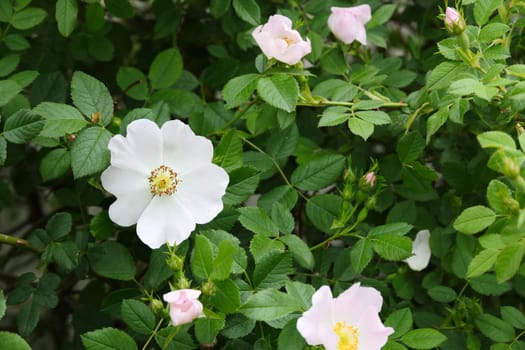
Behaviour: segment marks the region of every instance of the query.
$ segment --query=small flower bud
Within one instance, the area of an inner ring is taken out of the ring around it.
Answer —
[[[520,175],[520,169],[519,165],[515,159],[509,157],[505,157],[504,159],[502,173],[506,176],[511,179],[515,179],[519,177]]]
[[[166,264],[175,272],[181,271],[183,267],[184,262],[183,261],[181,258],[173,253],[174,254],[170,254],[166,260]]]
[[[459,35],[465,31],[466,27],[466,23],[464,19],[461,15],[455,8],[447,7],[444,20],[445,26],[448,31],[452,34]]]
[[[202,287],[202,293],[205,295],[211,296],[215,294],[215,286],[213,282],[214,281],[208,280]]]
[[[162,315],[165,311],[164,307],[164,303],[160,300],[156,299],[152,299],[150,303],[150,306],[153,312],[157,315]]]
[[[369,185],[370,187],[374,187],[376,179],[376,176],[374,172],[372,171],[368,173],[364,176],[365,183]]]

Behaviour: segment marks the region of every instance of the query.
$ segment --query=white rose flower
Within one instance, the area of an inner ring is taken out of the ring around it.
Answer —
[[[412,270],[416,271],[420,271],[424,269],[428,266],[431,256],[431,252],[429,243],[430,235],[430,230],[422,230],[417,233],[414,242],[413,240],[412,256],[404,260],[409,266]]]
[[[152,248],[157,248],[166,243],[171,245],[180,243],[187,239],[197,224],[203,224],[212,220],[223,208],[222,199],[229,181],[229,177],[224,169],[212,163],[213,147],[209,140],[201,136],[196,136],[189,126],[178,120],[167,121],[160,129],[152,120],[140,119],[130,123],[127,128],[127,136],[117,135],[110,140],[108,147],[111,154],[111,164],[101,175],[102,186],[118,198],[109,207],[109,215],[112,221],[121,226],[130,226],[137,223],[136,231],[141,241]]]

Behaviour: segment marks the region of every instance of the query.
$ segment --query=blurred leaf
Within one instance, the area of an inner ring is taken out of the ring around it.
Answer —
[[[400,138],[396,147],[396,151],[401,162],[404,163],[408,163],[419,159],[423,153],[425,146],[425,141],[419,133],[415,132],[411,132],[404,135]]]
[[[114,241],[107,241],[96,245],[88,250],[87,257],[94,272],[104,277],[118,280],[127,281],[132,280],[134,277],[136,272],[135,263],[130,253],[126,247],[119,243]]]
[[[2,136],[0,136],[0,166],[4,165],[5,162],[7,157],[7,143],[4,137]]]
[[[176,48],[170,48],[157,54],[150,67],[148,75],[152,86],[155,89],[167,88],[174,84],[182,73],[183,64],[183,60],[179,50]]]
[[[113,116],[113,100],[107,88],[103,83],[91,76],[79,71],[75,71],[72,78],[71,85],[71,97],[75,106],[90,120],[96,119],[93,116],[100,112],[100,123],[105,126],[110,122]]]
[[[15,97],[22,89],[20,85],[16,82],[11,80],[0,80],[0,107],[5,105]]]
[[[11,2],[2,2],[4,1],[0,2],[0,22],[9,22],[10,18],[11,19],[13,12],[13,10]]]
[[[0,319],[2,319],[4,317],[6,309],[6,301],[5,299],[3,290],[0,290]]]
[[[49,220],[46,225],[46,230],[50,236],[52,240],[58,240],[62,238],[67,235],[71,231],[72,227],[72,217],[70,213],[64,212],[60,212],[53,215]]]
[[[389,4],[387,5],[383,5],[377,9],[373,12],[372,17],[366,26],[369,29],[379,26],[387,22],[392,16],[397,6],[396,4]]]
[[[104,169],[109,165],[110,155],[108,148],[108,144],[112,136],[107,129],[95,126],[85,129],[78,134],[71,147],[71,163],[73,172],[75,179],[96,173]]]
[[[487,188],[487,199],[490,205],[497,213],[504,214],[512,214],[519,210],[520,205],[513,197],[512,193],[509,187],[504,183],[498,180],[494,179],[489,184]]]
[[[28,7],[16,13],[10,18],[10,24],[15,28],[20,30],[24,30],[29,29],[36,26],[42,22],[45,18],[47,16],[47,12],[41,8],[33,7]]]
[[[20,61],[20,56],[17,54],[10,54],[0,58],[0,77],[5,77],[14,72],[18,65]],[[15,79],[10,78],[13,80]]]
[[[516,149],[516,144],[513,138],[508,134],[501,131],[488,131],[478,135],[477,139],[480,144],[482,148],[493,148],[512,149],[512,150]]]
[[[77,20],[78,11],[78,7],[77,0],[57,0],[56,5],[55,18],[57,22],[59,31],[62,36],[67,37],[72,33],[75,27]]]
[[[14,350],[31,350],[31,348],[24,339],[17,334],[6,331],[0,331],[0,343],[5,349]]]
[[[155,290],[161,286],[163,282],[164,282],[174,274],[173,270],[171,270],[167,264],[166,259],[168,258],[168,254],[166,246],[156,249],[152,250],[149,260],[148,267],[145,274],[143,279],[145,288]]]
[[[27,302],[21,309],[17,315],[17,325],[18,331],[21,336],[29,336],[33,331],[37,325],[39,321],[40,315],[40,306],[33,302]]]
[[[452,302],[457,299],[457,295],[456,293],[452,288],[444,286],[438,285],[439,286],[434,286],[428,289],[427,294],[434,300],[441,303],[448,303]]]
[[[106,3],[107,8],[114,16],[122,18],[128,18],[133,17],[134,13],[134,9],[132,5],[130,4],[129,0],[105,0],[105,5]]]
[[[140,334],[148,335],[154,330],[155,326],[155,316],[152,311],[148,306],[141,302],[137,300],[130,299],[122,300],[121,310],[122,318],[125,323],[134,331]]]
[[[122,331],[117,329],[108,327],[85,333],[80,336],[82,343],[87,350],[138,350],[136,343],[131,337]]]
[[[69,151],[63,148],[59,148],[53,150],[43,157],[40,166],[40,172],[42,179],[44,182],[52,180],[57,179],[64,175],[71,166],[71,157]]]
[[[213,259],[213,252],[211,242],[205,236],[201,235],[197,235],[195,238],[195,248],[193,249],[193,253],[191,257],[191,268],[194,275],[202,279],[208,279],[211,275],[214,268]]]
[[[474,5],[474,17],[476,22],[480,27],[484,25],[488,20],[492,14],[501,4],[501,0],[486,0],[484,1],[476,1]]]
[[[54,260],[57,264],[59,266],[68,272],[72,271],[78,264],[80,252],[76,244],[70,241],[55,243],[50,244],[49,248]]]
[[[501,315],[504,321],[509,324],[518,329],[525,329],[525,316],[522,311],[512,306],[502,306],[501,309]]]
[[[233,0],[233,7],[237,15],[244,21],[250,24],[255,26],[260,23],[260,8],[255,0]]]
[[[296,106],[298,95],[299,97],[299,88],[296,80],[292,76],[283,74],[276,74],[269,77],[260,78],[257,82],[257,91],[262,99],[269,104],[274,107],[290,112],[294,111]]]
[[[227,12],[230,7],[231,0],[211,0],[210,5],[210,11],[212,15],[212,16],[216,18],[221,17]]]
[[[147,79],[143,72],[136,68],[132,67],[127,67],[121,66],[117,72],[117,76],[116,78],[118,86],[129,96],[134,99],[141,101],[146,99],[149,93],[148,88],[148,84]]]

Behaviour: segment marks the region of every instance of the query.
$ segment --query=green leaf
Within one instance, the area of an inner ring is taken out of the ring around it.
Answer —
[[[348,119],[348,126],[350,130],[352,133],[361,137],[366,141],[373,133],[374,131],[374,124],[365,120],[359,118],[353,117],[352,117]]]
[[[148,335],[152,332],[155,327],[155,316],[152,311],[148,306],[141,302],[137,300],[130,299],[122,300],[121,310],[122,318],[125,323],[134,331],[140,334]]]
[[[129,18],[133,17],[134,13],[134,9],[132,5],[130,4],[129,0],[105,0],[105,3],[108,9],[114,16],[122,18]]]
[[[20,55],[16,54],[9,54],[0,59],[0,77],[4,77],[14,72],[18,65],[20,61]],[[16,81],[12,76],[10,79]]]
[[[198,277],[202,279],[206,279],[210,277],[214,268],[213,261],[213,252],[211,242],[205,236],[201,235],[195,235],[195,247],[191,259],[191,266],[193,274]]]
[[[427,119],[426,128],[426,143],[428,144],[432,135],[434,135],[445,123],[448,119],[449,113],[449,107],[443,107],[433,114]]]
[[[215,288],[215,292],[211,299],[212,305],[216,307],[220,311],[229,314],[236,312],[240,306],[241,302],[239,287],[230,279],[224,279],[226,280],[214,281]]]
[[[484,25],[488,20],[492,14],[501,4],[501,0],[485,0],[483,1],[477,1],[474,5],[474,18],[476,22],[480,27]]]
[[[427,86],[429,90],[436,90],[446,88],[450,86],[453,81],[457,80],[458,74],[463,71],[463,66],[457,62],[442,62],[433,69],[428,76],[427,82]]]
[[[31,348],[24,339],[17,334],[6,331],[0,331],[0,343],[5,349],[14,350],[31,350]]]
[[[259,171],[250,167],[242,167],[229,172],[230,181],[223,199],[224,204],[229,205],[236,205],[241,203],[254,193],[259,183]]]
[[[102,125],[108,125],[113,116],[113,100],[107,88],[104,84],[93,77],[77,70],[73,75],[71,85],[71,95],[74,105],[89,119],[95,122],[99,112]]]
[[[49,247],[54,260],[58,266],[69,272],[78,266],[78,262],[80,253],[78,247],[74,242],[70,241],[65,241],[67,242],[51,243]]]
[[[256,88],[258,80],[260,76],[257,74],[246,74],[234,78],[228,81],[225,85],[222,91],[222,96],[226,103],[226,108],[233,108],[241,105],[249,101],[253,93]]]
[[[479,232],[483,230],[492,224],[496,219],[496,214],[490,209],[484,206],[479,205],[477,206],[471,207],[464,210],[455,220],[453,225],[456,230],[462,233],[467,234],[473,234]]]
[[[341,155],[330,154],[320,157],[314,158],[296,168],[292,174],[291,179],[292,184],[303,190],[319,190],[335,182],[341,174],[345,166],[345,157]]]
[[[265,234],[257,234],[253,236],[253,237],[250,243],[250,251],[256,263],[260,261],[262,257],[272,252],[278,252],[280,253],[284,251],[284,245],[279,241],[269,237]]]
[[[138,350],[136,343],[131,337],[122,331],[117,329],[108,327],[82,334],[81,339],[82,343],[87,350]]]
[[[182,56],[177,48],[170,48],[157,54],[150,67],[148,75],[151,85],[155,89],[168,88],[175,83],[181,75],[183,66],[183,61]]]
[[[4,317],[6,309],[6,302],[3,290],[0,290],[0,319],[2,319]]]
[[[22,144],[28,142],[38,135],[44,126],[44,122],[40,116],[27,109],[22,109],[9,117],[6,121],[4,127],[4,138],[13,143]]]
[[[7,143],[4,137],[2,136],[0,136],[0,166],[4,165],[5,162],[7,157]]]
[[[482,148],[492,148],[507,149],[516,150],[516,144],[513,138],[508,134],[504,132],[500,131],[487,131],[477,136],[477,139],[480,144]]]
[[[108,148],[108,144],[112,136],[110,132],[103,128],[95,126],[85,129],[78,134],[71,147],[71,163],[73,172],[75,179],[96,173],[104,169],[109,165],[110,155]]]
[[[507,323],[499,318],[489,314],[484,313],[478,317],[475,321],[476,326],[480,330],[482,334],[494,341],[499,342],[511,342],[515,336],[515,332],[512,326]]]
[[[293,312],[299,311],[303,311],[299,305],[286,294],[275,289],[265,289],[250,296],[246,302],[241,307],[239,311],[246,316],[251,319],[259,321],[271,321],[285,316]]]
[[[490,249],[485,249],[480,252],[473,258],[468,267],[466,278],[471,278],[479,276],[483,274],[487,271],[491,269],[495,262],[498,255],[498,250],[488,248]]]
[[[117,73],[117,84],[126,94],[128,96],[134,99],[141,101],[146,99],[149,93],[148,88],[148,82],[143,72],[138,69],[133,67],[129,67],[121,66]]]
[[[410,308],[402,308],[404,309],[397,310],[390,314],[385,321],[385,326],[389,326],[394,329],[394,333],[388,337],[391,339],[395,339],[399,338],[405,334],[412,329],[413,325],[413,316]]]
[[[266,212],[262,208],[256,207],[243,207],[238,209],[240,214],[239,221],[245,228],[251,231],[256,234],[262,234],[270,236],[278,236],[279,232],[278,228],[272,221]]]
[[[511,244],[501,250],[496,259],[495,266],[495,270],[497,279],[499,283],[501,283],[510,279],[517,273],[520,267],[523,257],[525,250],[525,242],[523,241],[516,242],[518,243]]]
[[[442,303],[448,303],[452,302],[457,299],[457,295],[456,293],[452,288],[444,286],[438,285],[439,286],[434,286],[428,289],[428,293],[431,298],[436,301]]]
[[[224,326],[224,316],[221,318],[197,318],[194,322],[194,326],[195,336],[198,342],[202,344],[212,344],[216,338],[219,332]]]
[[[73,32],[77,19],[78,11],[78,7],[77,0],[57,0],[56,7],[55,18],[57,22],[59,31],[62,36],[67,37]]]
[[[12,80],[0,80],[0,107],[5,105],[10,101],[17,95],[22,91],[22,87],[16,82]]]
[[[497,213],[504,214],[512,214],[519,210],[520,206],[516,199],[513,198],[512,192],[508,186],[504,183],[498,180],[494,179],[489,184],[487,188],[487,199],[490,205]]]
[[[10,1],[8,2],[0,2],[0,22],[9,22],[10,18],[12,17],[13,11],[12,5]]]
[[[282,74],[276,74],[269,77],[260,78],[257,82],[257,91],[262,99],[270,105],[277,108],[290,112],[294,111],[296,106],[298,95],[299,97],[299,88],[297,82],[293,76]]]
[[[69,152],[67,149],[59,148],[53,150],[43,157],[40,166],[40,172],[42,179],[44,182],[52,180],[59,178],[64,175],[71,165],[71,157]]]
[[[436,330],[428,328],[421,328],[414,330],[410,331],[404,335],[401,339],[403,343],[410,347],[414,349],[431,349],[439,346],[443,342],[448,338],[440,332]]]
[[[377,27],[387,22],[392,16],[397,6],[396,4],[388,4],[380,7],[373,12],[372,17],[366,26],[368,30],[369,29]]]
[[[286,244],[293,257],[297,262],[298,264],[304,268],[311,270],[313,269],[315,262],[314,257],[307,244],[301,238],[296,235],[291,234],[279,236],[279,240]]]
[[[217,256],[213,261],[213,269],[210,278],[215,281],[219,280],[223,280],[229,278],[232,269],[232,265],[234,260],[234,254],[237,248],[231,241],[225,240],[219,244]]]
[[[107,241],[96,245],[89,249],[87,256],[92,269],[96,273],[104,277],[118,280],[127,281],[131,280],[134,278],[136,271],[134,260],[127,248],[121,244],[115,241]]]
[[[352,269],[356,274],[360,274],[366,267],[369,264],[373,257],[373,246],[372,242],[368,239],[361,239],[355,243],[352,247],[350,251],[350,258]]]
[[[304,349],[306,344],[304,339],[297,329],[296,324],[296,320],[292,320],[286,324],[286,325],[279,334],[277,341],[277,345],[278,349]]]
[[[404,135],[400,138],[396,147],[396,151],[401,162],[404,163],[409,163],[416,160],[420,158],[425,148],[425,141],[419,133],[415,132],[411,132]]]
[[[368,234],[369,237],[388,234],[392,235],[403,236],[407,234],[414,226],[404,222],[394,222],[388,224],[377,226],[371,229]]]
[[[166,262],[167,255],[168,253],[166,245],[165,245],[160,248],[152,250],[149,260],[148,267],[145,274],[143,279],[144,283],[144,287],[150,290],[156,290],[161,287],[164,282],[174,274],[173,270],[170,269]],[[110,220],[106,212],[104,220]]]
[[[393,235],[389,234],[382,235],[376,236],[372,239],[373,249],[382,257],[387,260],[394,261],[400,261],[408,257],[412,254],[412,242],[409,237]]]
[[[38,323],[40,316],[40,306],[34,302],[30,302],[25,304],[19,312],[17,316],[17,326],[19,334],[25,337],[30,335],[33,331]]]
[[[231,0],[211,0],[210,5],[210,11],[213,17],[217,18],[221,17],[227,12],[230,7]]]
[[[67,235],[71,231],[72,227],[72,217],[70,213],[65,212],[61,212],[53,215],[49,220],[46,225],[46,230],[52,240],[58,240],[62,238]]]
[[[252,280],[253,284],[257,289],[276,288],[282,287],[288,279],[288,274],[292,274],[293,270],[292,262],[290,254],[273,251],[266,254],[259,260],[255,266]]]
[[[334,107],[329,107],[325,109],[318,123],[318,127],[322,127],[335,126],[343,123],[348,120],[351,115],[347,113],[349,108],[340,106],[332,106]]]
[[[42,22],[45,18],[47,16],[47,12],[41,8],[33,7],[28,7],[18,12],[17,12],[11,17],[10,22],[13,27],[20,30],[24,30],[29,29],[36,26]]]
[[[500,39],[509,31],[510,27],[503,23],[490,23],[481,28],[478,38],[480,42],[489,43],[496,39]]]
[[[286,128],[271,132],[270,136],[267,142],[267,153],[272,157],[277,160],[289,157],[295,151],[299,138],[299,131],[297,125],[293,123]]]
[[[221,139],[219,146],[215,147],[214,154],[214,163],[215,163],[223,168],[228,171],[241,167],[243,163],[242,158],[242,153],[243,147],[241,139],[238,133],[234,129],[230,129]]]
[[[260,22],[260,8],[255,0],[233,0],[233,7],[237,16],[246,22],[254,26],[258,25]]]
[[[258,201],[258,206],[269,212],[272,210],[274,203],[278,202],[282,204],[287,211],[291,211],[297,202],[298,196],[297,192],[292,188],[286,185],[282,185],[273,188],[268,192],[262,194]]]
[[[272,206],[271,217],[273,222],[278,228],[281,233],[290,233],[294,230],[295,226],[295,220],[293,216],[290,211],[288,211],[286,207],[282,204],[277,202]]]
[[[338,216],[341,208],[342,200],[339,196],[331,194],[321,194],[310,198],[306,205],[306,213],[308,218],[316,228],[327,234],[332,231],[332,225],[334,221]]]
[[[389,115],[386,113],[382,111],[357,111],[355,114],[360,118],[366,121],[375,125],[383,125],[390,124],[392,121]]]
[[[515,328],[520,329],[525,329],[525,316],[522,312],[522,311],[512,306],[502,306],[500,312],[501,310],[501,315],[504,321],[511,325]]]

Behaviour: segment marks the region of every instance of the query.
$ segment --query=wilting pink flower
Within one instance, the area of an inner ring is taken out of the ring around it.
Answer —
[[[444,19],[445,25],[448,31],[454,34],[458,34],[462,33],[465,29],[466,28],[466,24],[464,18],[460,15],[456,9],[449,7],[448,6],[445,13],[445,17]]]
[[[309,40],[303,40],[298,32],[292,29],[292,21],[287,17],[280,15],[271,16],[266,24],[256,27],[252,34],[253,37],[263,52],[269,59],[274,58],[281,62],[291,65],[298,63],[303,57],[311,52],[311,44]]]
[[[374,187],[376,179],[376,176],[374,172],[373,171],[368,173],[364,176],[365,181],[370,187]]]
[[[329,286],[323,286],[315,292],[312,298],[312,307],[304,313],[297,321],[297,329],[309,345],[324,345],[326,350],[337,350],[341,349],[356,350],[360,349],[373,350],[379,350],[387,342],[388,336],[395,331],[390,327],[385,327],[379,317],[379,313],[383,302],[381,294],[373,287],[362,287],[357,282],[336,298],[333,298]]]
[[[414,241],[412,247],[412,256],[404,260],[409,266],[412,270],[416,271],[420,271],[424,269],[428,266],[431,256],[431,252],[429,243],[430,235],[430,230],[422,230],[417,233]]]
[[[371,9],[369,5],[366,4],[353,7],[344,8],[338,7],[331,7],[331,14],[328,19],[328,25],[333,34],[344,43],[349,44],[356,40],[365,45],[367,44],[365,24],[371,19]]]
[[[171,320],[174,326],[185,324],[191,322],[202,314],[203,306],[198,299],[201,293],[201,291],[190,289],[182,289],[180,290],[172,291],[163,295],[163,299],[169,304],[169,312]]]

